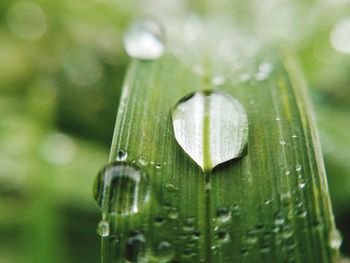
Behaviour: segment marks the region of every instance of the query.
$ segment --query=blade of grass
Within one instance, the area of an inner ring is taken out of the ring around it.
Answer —
[[[125,83],[117,117],[110,158],[110,162],[116,160],[120,150],[127,152],[127,161],[136,164],[150,176],[151,194],[149,204],[142,207],[138,213],[126,216],[107,216],[111,229],[111,235],[102,238],[102,262],[208,262],[334,262],[338,252],[337,238],[318,139],[305,93],[305,89],[290,55],[285,51],[282,55],[273,55],[274,70],[269,77],[263,80],[255,79],[243,82],[229,81],[216,88],[226,92],[238,99],[246,109],[249,123],[249,134],[247,152],[242,158],[228,162],[215,168],[212,173],[205,176],[201,170],[181,149],[174,137],[170,114],[172,107],[185,95],[209,85],[208,77],[194,74],[191,69],[169,53],[155,61],[132,61]],[[264,62],[265,55],[254,59],[254,69]],[[275,54],[277,49],[271,49],[268,54]],[[139,238],[135,245],[135,235]]]

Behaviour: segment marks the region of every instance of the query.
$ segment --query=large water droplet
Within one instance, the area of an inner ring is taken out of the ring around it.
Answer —
[[[151,60],[159,58],[163,54],[164,48],[164,33],[162,28],[159,24],[152,20],[148,19],[140,19],[133,22],[129,27],[126,32],[124,36],[124,45],[127,53],[130,56],[137,59],[147,60]]]
[[[146,204],[149,200],[148,177],[144,172],[132,166],[118,162],[107,165],[97,176],[94,186],[94,197],[99,207],[106,213],[120,215],[126,215],[136,213],[140,210],[140,208]]]
[[[241,104],[236,99],[225,93],[213,91],[199,91],[191,94],[185,97],[177,104],[172,113],[172,117],[174,132],[177,141],[187,154],[202,168],[204,172],[210,172],[213,168],[219,164],[241,156],[247,141],[248,133],[248,123],[245,111]]]

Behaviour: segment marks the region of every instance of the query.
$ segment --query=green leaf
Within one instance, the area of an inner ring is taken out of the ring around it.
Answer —
[[[304,85],[288,52],[281,53],[277,48],[268,48],[255,55],[243,72],[236,72],[231,62],[223,65],[229,80],[215,87],[210,80],[210,74],[195,74],[191,66],[168,52],[158,60],[150,61],[133,60],[127,74],[119,107],[110,157],[110,162],[120,159],[120,152],[126,152],[125,162],[148,175],[150,188],[149,201],[136,213],[126,215],[105,213],[102,218],[110,224],[109,235],[102,237],[102,262],[333,262],[337,258],[340,238],[334,224],[320,148]],[[247,150],[242,157],[218,166],[210,173],[205,174],[177,144],[170,115],[174,106],[186,95],[206,88],[219,90],[237,98],[246,111],[249,128]],[[253,77],[247,78],[241,75],[247,67]],[[119,185],[120,195],[131,194],[128,190]],[[118,204],[125,209],[126,204]]]

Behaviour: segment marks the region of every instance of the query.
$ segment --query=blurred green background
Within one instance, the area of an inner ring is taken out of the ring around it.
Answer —
[[[244,1],[238,2],[226,0],[210,1],[159,1],[65,0],[53,1],[47,0],[27,1],[1,0],[0,5],[0,263],[21,262],[99,262],[99,240],[95,230],[100,214],[93,201],[91,191],[94,178],[100,168],[107,160],[122,83],[128,60],[122,45],[123,31],[132,18],[145,13],[191,11],[202,14],[220,15],[224,12],[263,35],[270,37],[281,43],[286,43],[297,51],[301,67],[309,86],[316,113],[323,149],[332,201],[338,227],[342,233],[344,241],[342,247],[343,253],[350,255],[350,55],[350,0],[296,1]]]

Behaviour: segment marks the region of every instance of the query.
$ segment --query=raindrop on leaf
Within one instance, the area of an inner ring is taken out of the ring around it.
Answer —
[[[239,101],[226,93],[213,91],[201,91],[190,94],[179,101],[172,112],[172,119],[175,137],[178,143],[189,156],[202,168],[204,172],[209,172],[217,165],[235,158],[240,157],[247,142],[248,134],[248,123],[245,111]]]

